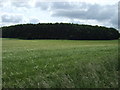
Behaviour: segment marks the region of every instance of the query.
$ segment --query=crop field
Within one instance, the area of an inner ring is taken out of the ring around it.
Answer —
[[[8,39],[4,38],[2,41],[2,82],[3,88],[117,88],[118,86],[118,40],[28,40],[12,39]]]

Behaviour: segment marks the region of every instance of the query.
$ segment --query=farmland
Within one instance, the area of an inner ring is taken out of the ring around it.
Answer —
[[[2,49],[2,75],[3,83],[2,83],[4,88],[56,88],[114,88],[118,87],[118,41],[116,40],[28,40],[12,39],[8,39],[4,38],[2,41],[3,44]]]

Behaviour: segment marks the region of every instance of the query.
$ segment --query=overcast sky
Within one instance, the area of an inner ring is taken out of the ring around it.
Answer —
[[[0,0],[0,26],[5,26],[17,24],[34,23],[48,23],[52,22],[53,23],[57,22],[72,23],[84,24],[97,25],[105,26],[110,27],[118,28],[118,1],[120,0],[65,0],[43,0],[45,1],[41,0]]]

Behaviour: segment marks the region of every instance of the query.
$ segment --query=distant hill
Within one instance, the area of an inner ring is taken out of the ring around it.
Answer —
[[[76,24],[64,23],[40,23],[38,24],[23,24],[11,26],[6,27],[2,27],[2,38],[11,38],[28,39],[58,39],[75,40],[109,40],[118,39],[119,37],[119,33],[116,29],[112,28],[110,28],[99,26],[83,25]]]

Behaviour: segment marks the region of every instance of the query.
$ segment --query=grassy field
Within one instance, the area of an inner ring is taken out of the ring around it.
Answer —
[[[30,40],[8,39],[3,39],[3,48],[2,55],[3,53],[2,61],[3,87],[6,88],[37,88],[114,88],[118,87],[118,41],[116,40],[101,41],[79,40]]]

